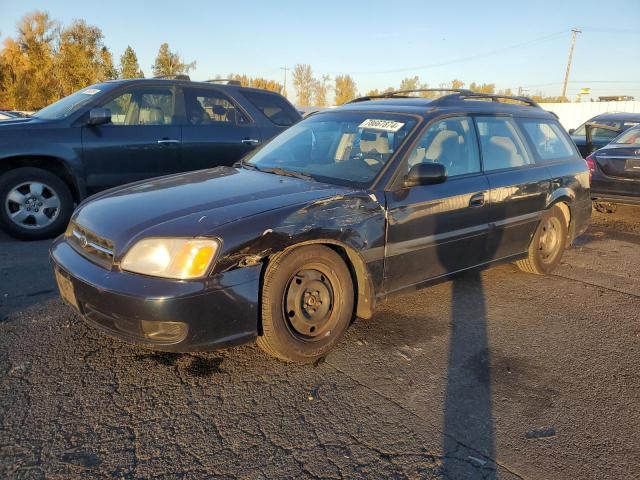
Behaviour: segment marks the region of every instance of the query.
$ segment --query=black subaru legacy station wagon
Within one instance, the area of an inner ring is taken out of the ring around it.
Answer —
[[[216,80],[205,82],[190,81],[187,75],[157,78],[108,81],[83,89],[37,112],[32,117],[0,121],[0,227],[13,236],[25,239],[47,238],[61,234],[68,223],[76,203],[99,191],[127,183],[175,173],[233,164],[255,147],[273,137],[301,119],[300,115],[284,97],[274,92],[240,86],[237,82]]]
[[[434,100],[408,98],[410,92],[397,92],[358,100],[337,109],[316,113],[284,132],[233,167],[222,167],[132,184],[94,196],[78,207],[66,232],[52,245],[51,256],[62,297],[93,325],[114,336],[160,350],[175,351],[209,350],[254,339],[267,353],[288,361],[311,362],[334,347],[354,317],[371,318],[377,302],[393,293],[420,287],[466,269],[513,261],[529,273],[546,274],[559,264],[564,249],[587,227],[591,210],[588,167],[555,117],[527,99],[501,97],[456,91]]]

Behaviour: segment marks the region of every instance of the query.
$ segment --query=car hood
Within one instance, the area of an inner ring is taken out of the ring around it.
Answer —
[[[214,229],[221,225],[289,205],[316,200],[347,192],[347,188],[241,168],[219,167],[214,169],[179,174],[136,183],[113,189],[94,196],[83,202],[73,215],[73,221],[103,238],[111,240],[119,252],[141,237],[156,236],[183,236],[192,237],[212,234]]]
[[[17,117],[15,118],[11,118],[0,121],[0,129],[4,129],[8,130],[12,127],[29,127],[39,125],[52,123],[50,121],[41,119],[34,117]]]

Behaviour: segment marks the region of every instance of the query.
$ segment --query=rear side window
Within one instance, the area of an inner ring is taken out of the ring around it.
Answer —
[[[187,123],[193,125],[217,125],[224,124],[239,125],[248,123],[247,117],[226,97],[221,93],[211,90],[205,90],[185,89],[185,103],[187,119]]]
[[[558,124],[554,122],[529,119],[525,119],[520,122],[523,128],[540,160],[544,163],[572,157],[578,154],[577,153]]]
[[[243,91],[242,94],[259,110],[276,125],[283,126],[290,126],[300,120],[300,115],[284,98],[276,94],[251,91]]]
[[[533,163],[529,156],[513,119],[500,117],[476,117],[476,121],[481,148],[484,170],[489,171],[511,168],[521,167]]]

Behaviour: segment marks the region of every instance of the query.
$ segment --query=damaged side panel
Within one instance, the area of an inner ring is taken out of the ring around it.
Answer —
[[[381,290],[384,266],[385,218],[384,207],[375,195],[362,191],[336,195],[323,199],[273,210],[216,229],[216,234],[224,238],[224,246],[216,266],[217,272],[252,266],[265,261],[269,256],[295,246],[316,243],[334,245],[348,260],[357,284],[358,298],[357,315],[364,318],[372,317],[376,293]]]

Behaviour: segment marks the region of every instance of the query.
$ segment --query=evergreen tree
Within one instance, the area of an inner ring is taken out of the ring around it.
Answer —
[[[124,52],[120,58],[120,78],[126,79],[135,78],[144,78],[144,75],[139,65],[136,53],[131,46],[127,46]]]

